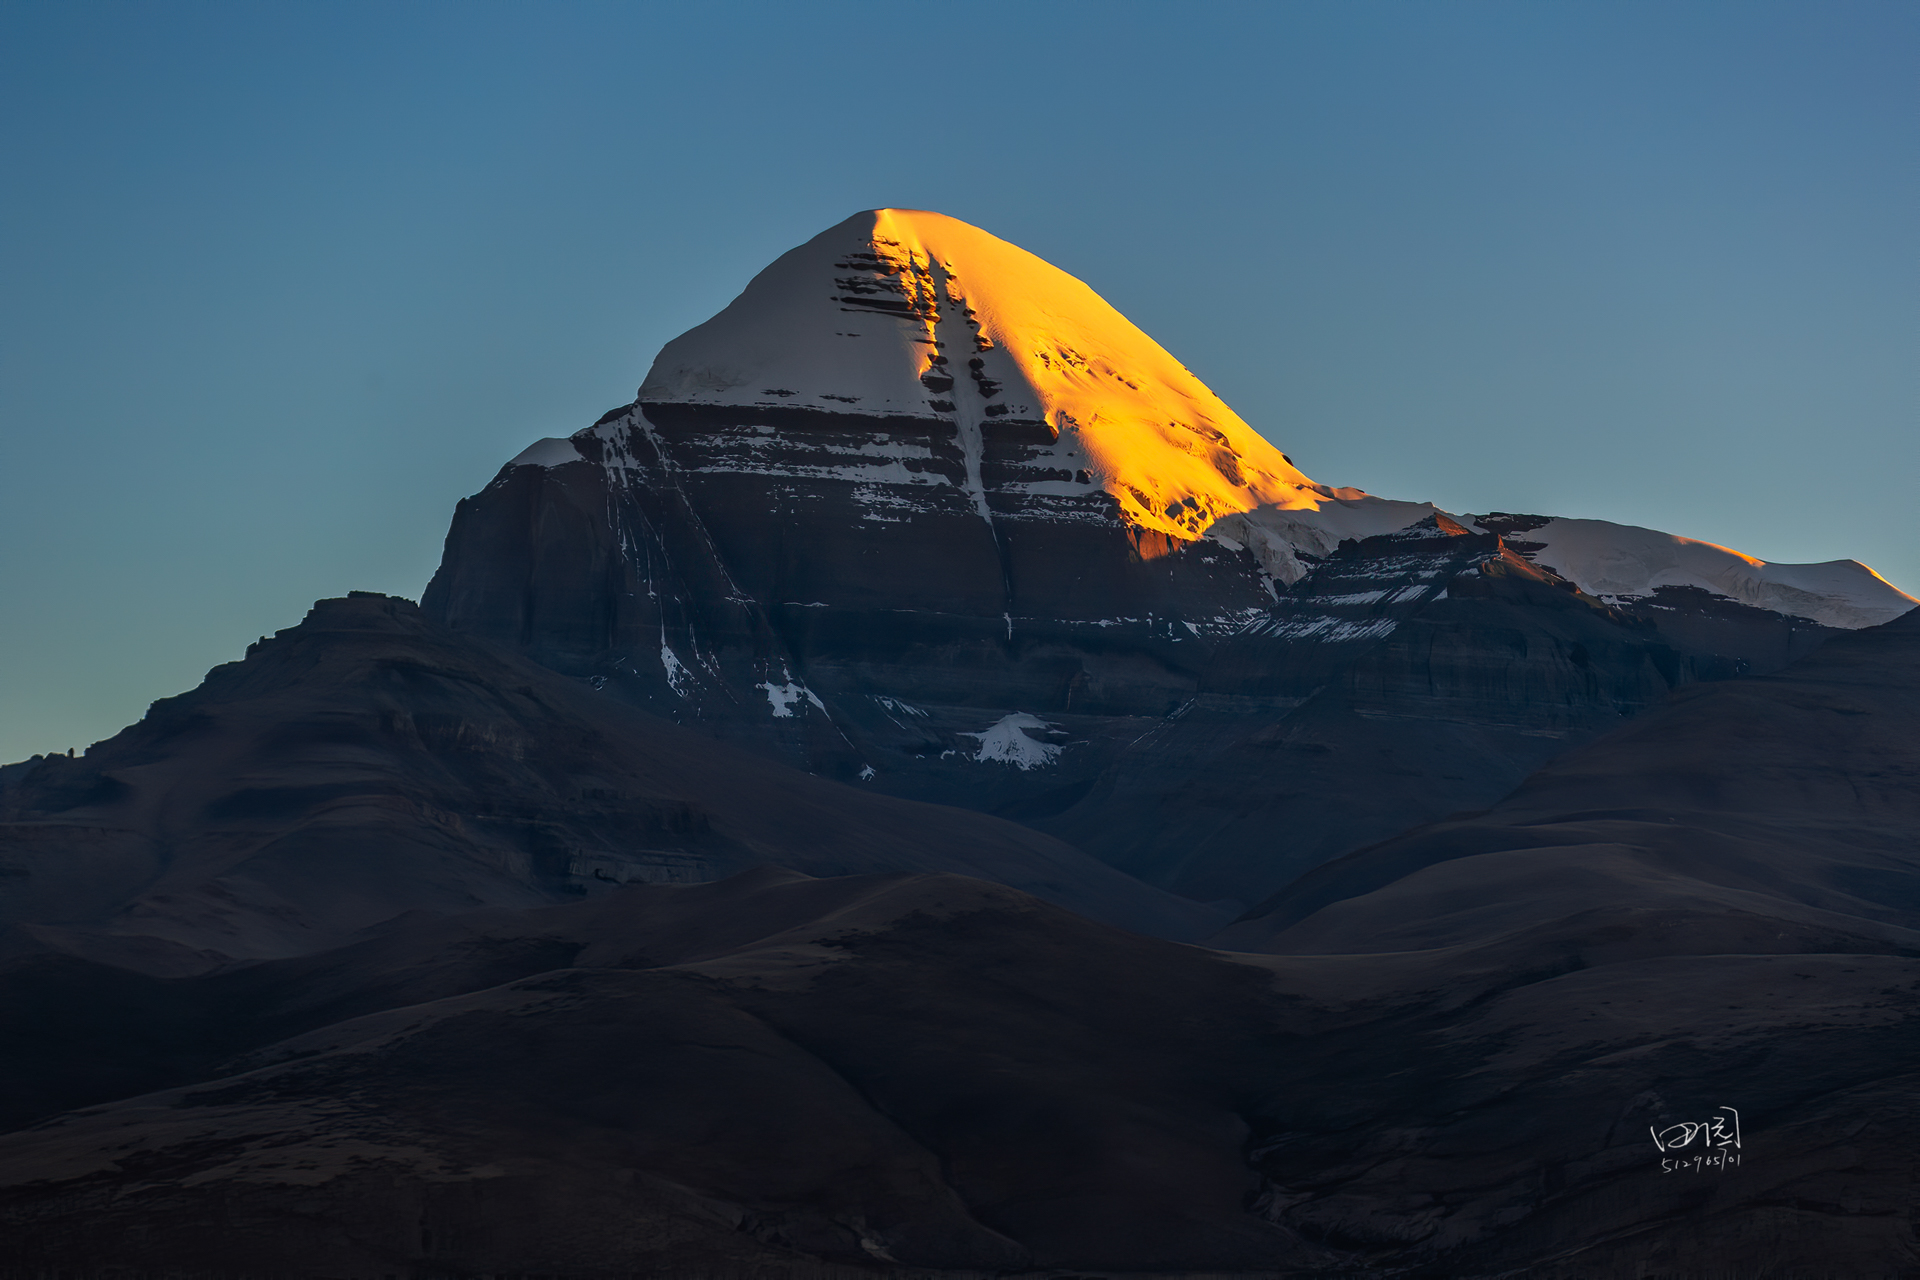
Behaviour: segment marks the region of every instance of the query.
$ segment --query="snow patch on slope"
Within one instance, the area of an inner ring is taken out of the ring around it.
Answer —
[[[824,702],[802,683],[792,681],[790,677],[784,684],[775,684],[770,681],[761,683],[755,686],[766,693],[774,718],[793,718],[795,706],[803,700],[825,712]]]
[[[664,639],[661,645],[660,654],[667,682],[674,693],[683,698],[688,696],[687,688],[691,683],[691,674]]]
[[[1024,772],[1052,764],[1062,752],[1063,747],[1040,741],[1028,735],[1028,730],[1048,731],[1054,729],[1050,723],[1028,713],[1014,713],[1004,717],[980,733],[961,733],[957,735],[977,739],[980,748],[971,758],[977,762],[995,761],[1015,766]]]
[[[1843,560],[1811,564],[1771,563],[1718,545],[1638,527],[1597,520],[1557,518],[1516,537],[1543,545],[1531,558],[1576,583],[1586,593],[1611,600],[1650,596],[1661,586],[1698,587],[1745,604],[1841,628],[1856,629],[1886,623],[1920,604],[1859,561]]]

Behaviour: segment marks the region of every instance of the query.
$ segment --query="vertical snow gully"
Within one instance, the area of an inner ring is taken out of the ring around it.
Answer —
[[[978,379],[953,373],[947,399],[962,452],[966,483],[976,509],[989,528],[999,565],[1005,615],[1008,619],[1007,642],[1013,641],[1010,613],[1014,598],[1012,556],[987,502],[982,471],[985,450],[984,431],[986,391]],[[937,357],[949,347],[973,353],[980,342],[978,322],[974,321],[947,263],[936,261],[929,252],[928,269],[936,286],[932,324],[928,326]]]

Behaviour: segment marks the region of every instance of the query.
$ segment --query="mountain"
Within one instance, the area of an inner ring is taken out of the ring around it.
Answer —
[[[938,213],[880,209],[855,216],[778,259],[717,316],[666,345],[632,402],[568,439],[540,441],[458,509],[423,609],[447,628],[492,639],[621,700],[800,768],[897,796],[980,809],[1041,829],[1149,882],[1201,900],[1250,905],[1317,863],[1448,812],[1487,805],[1567,746],[1597,736],[1692,680],[1775,669],[1840,630],[1880,622],[1914,603],[1859,565],[1781,566],[1645,529],[1504,513],[1464,517],[1315,482],[1087,286],[1012,245]]]
[[[856,218],[773,264],[730,309],[664,350],[638,400],[567,440],[538,443],[456,513],[445,560],[422,604],[363,593],[330,601],[103,744],[0,768],[0,1274],[24,1277],[668,1276],[784,1280],[1091,1274],[1262,1276],[1898,1275],[1915,1269],[1913,1055],[1920,1046],[1920,612],[1862,565],[1783,566],[1652,530],[1507,512],[1459,515],[1314,483],[1082,284],[950,218],[884,210]]]

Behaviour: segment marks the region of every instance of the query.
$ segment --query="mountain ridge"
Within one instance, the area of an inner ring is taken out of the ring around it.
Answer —
[[[1205,932],[1210,913],[1148,887],[1049,837],[987,816],[850,791],[599,698],[591,689],[480,640],[444,633],[405,600],[368,594],[319,602],[303,623],[251,646],[246,659],[216,668],[197,690],[155,704],[145,719],[77,758],[47,757],[0,789],[0,925],[27,926],[11,940],[27,951],[68,950],[167,975],[336,946],[407,911],[460,912],[486,907],[530,908],[609,890],[627,881],[707,881],[772,860],[813,871],[964,869],[1019,884],[1149,932]]]

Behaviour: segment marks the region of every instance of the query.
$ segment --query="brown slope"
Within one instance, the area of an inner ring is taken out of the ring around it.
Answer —
[[[215,669],[196,691],[157,703],[144,720],[75,759],[46,758],[0,793],[0,922],[16,925],[11,949],[71,948],[162,973],[322,949],[408,911],[453,912],[569,901],[628,880],[708,880],[771,861],[830,876],[880,870],[957,871],[1012,883],[1077,910],[1150,932],[1179,933],[1201,927],[1205,913],[1032,831],[977,814],[870,795],[751,756],[597,697],[591,689],[477,640],[443,632],[405,600],[362,596],[319,603],[305,622],[251,648],[246,660]]]
[[[1528,973],[1538,954],[1495,947],[1403,956],[1234,958],[1121,933],[984,882],[944,876],[876,876],[817,882],[765,869],[706,887],[637,886],[572,906],[408,922],[350,949],[181,981],[207,1023],[235,1019],[235,1058],[182,1087],[72,1113],[0,1138],[0,1234],[23,1273],[104,1277],[143,1267],[222,1277],[506,1274],[732,1276],[809,1280],[918,1267],[1313,1275],[1891,1275],[1911,1261],[1912,1079],[1920,964],[1889,956],[1700,957]],[[1705,1178],[1662,1173],[1645,1125],[1708,1115],[1725,1102],[1744,1113],[1747,1165]],[[501,953],[528,944],[551,955],[496,986]],[[306,1019],[313,1029],[261,1045]]]
[[[1891,1275],[1910,1262],[1917,961],[1887,956],[1692,957],[1544,971],[1525,939],[1402,956],[1229,957],[1121,933],[981,881],[918,875],[815,882],[765,870],[706,887],[637,886],[571,906],[405,922],[352,948],[176,982],[204,1028],[229,1020],[233,1059],[187,1086],[77,1112],[0,1138],[0,1231],[17,1266],[93,1278],[145,1266],[214,1276],[514,1273],[824,1278],[823,1266],[1051,1267],[1308,1275]],[[1645,1125],[1706,1115],[1728,1102],[1745,1115],[1748,1166],[1707,1180],[1662,1174]],[[524,975],[490,985],[517,950]]]
[[[1258,1184],[1243,1158],[1247,1114],[1298,1049],[1287,1007],[1257,971],[1199,950],[1115,931],[1000,886],[955,876],[870,876],[824,882],[762,870],[706,887],[635,886],[574,906],[410,923],[349,950],[185,981],[200,1005],[261,1030],[307,1016],[362,1013],[246,1054],[195,1084],[78,1112],[0,1138],[0,1227],[16,1264],[93,1275],[128,1266],[216,1275],[561,1274],[578,1276],[747,1274],[821,1277],[817,1264],[1000,1269],[1024,1264],[1251,1270],[1334,1259],[1245,1209]],[[546,971],[497,985],[458,934],[504,944],[539,939],[569,952]]]
[[[78,1272],[137,1264],[349,1276],[441,1271],[699,1274],[755,1265],[796,1277],[823,1262],[988,1267],[1023,1258],[1053,1266],[1474,1276],[1890,1276],[1914,1270],[1920,964],[1886,877],[1877,900],[1833,887],[1908,821],[1914,654],[1910,619],[1765,683],[1724,739],[1693,715],[1597,771],[1614,806],[1575,786],[1533,826],[1553,840],[1502,844],[1435,847],[1416,871],[1345,900],[1353,914],[1307,920],[1323,953],[1221,958],[1109,930],[996,889],[939,878],[820,885],[773,876],[692,888],[638,887],[574,906],[401,922],[350,949],[181,982],[249,1023],[234,1052],[292,1033],[284,1049],[204,1071],[204,1085],[79,1113],[0,1141],[9,1234],[23,1263]],[[1741,1166],[1664,1173],[1647,1127],[1704,1118],[1729,1104],[1743,1113]],[[1665,809],[1621,806],[1619,790],[1650,769]],[[1729,759],[1773,770],[1764,788],[1722,774]],[[1443,900],[1419,876],[1475,870]],[[1633,824],[1634,844],[1579,830],[1587,822]],[[1819,839],[1763,839],[1790,818]],[[1693,834],[1661,838],[1679,810]]]

